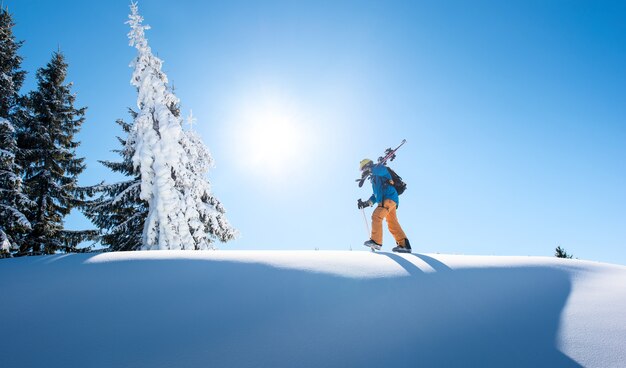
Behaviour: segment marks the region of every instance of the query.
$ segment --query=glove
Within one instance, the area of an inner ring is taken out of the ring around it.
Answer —
[[[369,178],[371,173],[371,170],[367,169],[362,171],[362,175],[361,179],[356,179],[356,183],[357,181],[358,183],[359,188],[362,187],[365,181],[365,180]]]
[[[361,209],[372,206],[373,203],[369,200],[365,202],[360,199],[358,199],[358,209]]]

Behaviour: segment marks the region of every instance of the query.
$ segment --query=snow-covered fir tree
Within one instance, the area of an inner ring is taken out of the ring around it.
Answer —
[[[85,215],[101,230],[101,243],[106,246],[112,251],[128,251],[141,249],[143,229],[148,210],[147,202],[140,198],[140,191],[141,179],[138,169],[134,167],[132,160],[134,153],[133,145],[127,143],[127,138],[117,137],[123,149],[113,151],[121,156],[122,162],[100,161],[106,167],[129,178],[118,183],[97,185],[87,189],[89,196],[100,195],[96,198],[88,202],[84,210]],[[120,119],[116,121],[121,127],[126,136],[131,132],[131,125]],[[138,114],[130,110],[133,120]]]
[[[183,163],[186,168],[178,178],[177,185],[185,194],[185,215],[197,249],[214,249],[213,243],[215,239],[224,242],[231,240],[237,235],[236,231],[230,226],[225,216],[225,209],[219,200],[212,194],[210,184],[206,177],[209,170],[214,164],[214,160],[198,134],[192,128],[184,132],[181,142],[184,152]],[[191,127],[195,120],[190,114],[189,120]]]
[[[55,52],[47,65],[36,72],[37,90],[29,92],[23,125],[18,132],[18,145],[22,153],[20,162],[24,171],[24,188],[27,195],[35,204],[35,208],[27,213],[32,229],[20,244],[20,254],[54,253],[59,250],[76,252],[78,243],[95,235],[94,231],[71,231],[63,229],[63,219],[75,207],[82,205],[81,190],[78,186],[78,176],[85,168],[84,159],[76,156],[76,149],[80,144],[74,139],[84,120],[85,108],[74,108],[75,96],[71,91],[72,83],[65,83],[68,65],[60,52]]]
[[[139,169],[141,180],[141,198],[148,202],[149,209],[143,231],[143,249],[206,249],[214,247],[214,240],[227,241],[235,238],[236,232],[225,219],[223,206],[211,195],[210,186],[206,178],[206,173],[212,162],[212,158],[195,133],[183,131],[178,99],[168,86],[167,76],[162,72],[162,61],[153,55],[144,33],[150,27],[142,24],[143,18],[139,15],[137,3],[132,3],[128,23],[131,29],[129,33],[130,45],[135,47],[138,53],[131,65],[134,69],[131,83],[137,88],[138,96],[137,103],[139,110],[127,143],[134,146],[133,165]]]
[[[19,91],[24,81],[26,75],[25,71],[21,70],[21,65],[23,58],[18,54],[18,50],[22,45],[24,41],[16,41],[13,31],[14,23],[12,16],[7,9],[2,8],[0,11],[0,112],[1,116],[6,118],[14,114],[20,98]]]
[[[22,191],[21,179],[19,175],[20,170],[15,161],[15,153],[17,149],[15,137],[15,130],[10,121],[0,116],[0,256],[6,256],[16,250],[18,238],[31,228],[30,223],[23,212],[31,203]]]
[[[32,227],[23,212],[31,203],[22,191],[21,170],[16,161],[18,153],[16,138],[15,120],[17,120],[20,101],[19,91],[23,83],[26,72],[21,69],[22,58],[16,53],[23,43],[15,40],[13,32],[14,23],[11,14],[4,7],[0,11],[0,255],[7,255],[16,248],[17,238],[22,235]]]

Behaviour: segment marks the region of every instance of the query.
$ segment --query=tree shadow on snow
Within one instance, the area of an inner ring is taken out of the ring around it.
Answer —
[[[556,344],[561,315],[571,289],[571,283],[565,271],[543,267],[527,267],[495,269],[452,270],[439,261],[415,254],[439,272],[425,273],[402,257],[388,254],[410,273],[407,277],[368,279],[349,278],[289,269],[282,269],[260,264],[202,260],[159,260],[80,264],[85,258],[69,257],[53,264],[27,268],[15,277],[31,277],[16,291],[8,284],[4,286],[5,310],[12,318],[2,322],[0,338],[10,338],[14,344],[0,348],[6,366],[127,367],[513,367],[580,367],[577,363],[559,351]],[[32,342],[37,342],[38,354],[31,354]],[[62,348],[69,341],[73,349]]]

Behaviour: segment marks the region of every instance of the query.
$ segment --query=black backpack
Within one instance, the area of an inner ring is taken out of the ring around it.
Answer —
[[[387,167],[388,170],[392,178],[389,184],[393,185],[399,195],[400,195],[405,191],[407,186],[405,182],[403,182],[402,178],[393,170],[391,168]]]

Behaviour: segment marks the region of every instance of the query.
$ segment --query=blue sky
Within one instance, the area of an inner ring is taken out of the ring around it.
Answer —
[[[239,240],[220,246],[224,249],[360,249],[367,236],[361,211],[356,209],[356,199],[370,196],[370,188],[357,188],[358,162],[365,157],[376,159],[386,148],[408,139],[392,166],[409,185],[401,200],[398,216],[416,251],[464,254],[551,255],[558,244],[578,258],[626,264],[626,2],[593,1],[184,1],[140,0],[140,11],[152,29],[146,33],[151,47],[164,61],[164,70],[175,87],[185,116],[191,111],[198,120],[196,127],[218,163],[209,178],[231,221],[243,234]],[[136,93],[129,83],[134,49],[128,46],[126,21],[129,2],[116,0],[108,2],[5,0],[17,23],[14,32],[25,43],[21,50],[28,76],[24,92],[34,87],[36,69],[46,64],[57,48],[66,55],[79,106],[88,106],[79,154],[87,158],[88,168],[79,181],[84,185],[119,179],[96,161],[115,158],[117,118],[128,118],[127,108],[136,106]],[[76,212],[67,219],[67,228],[89,228],[89,222]],[[386,232],[384,247],[390,249],[394,241]]]

